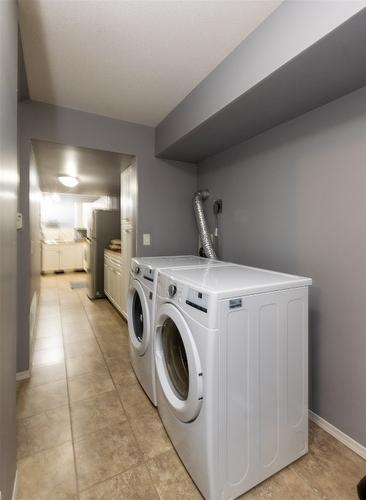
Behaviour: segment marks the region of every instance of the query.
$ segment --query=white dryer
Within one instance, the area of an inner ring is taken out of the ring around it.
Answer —
[[[157,406],[156,394],[154,348],[153,343],[153,330],[155,308],[156,284],[156,279],[159,269],[203,266],[207,267],[229,265],[220,261],[212,260],[192,255],[185,256],[174,256],[133,258],[131,262],[130,282],[128,296],[127,312],[129,336],[129,347],[131,364],[140,383],[153,404]]]
[[[205,498],[211,500],[219,500],[236,498],[307,452],[308,448],[308,359],[308,289],[311,279],[241,266],[233,266],[171,270],[163,270],[159,273],[157,287],[157,308],[155,326],[155,347],[158,411],[174,446],[189,473]]]

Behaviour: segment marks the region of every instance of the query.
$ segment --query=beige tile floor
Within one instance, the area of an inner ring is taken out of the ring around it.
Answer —
[[[100,500],[135,499],[192,500],[201,498],[171,445],[157,414],[137,382],[128,361],[128,342],[126,325],[107,300],[90,301],[86,296],[85,289],[70,290],[70,280],[79,281],[85,279],[81,273],[42,277],[39,320],[34,347],[32,379],[18,383],[18,500],[57,500],[61,499]],[[269,499],[282,500],[305,499],[357,499],[355,486],[361,477],[366,474],[366,462],[316,426],[311,425],[310,453],[306,456],[245,495],[248,500]]]

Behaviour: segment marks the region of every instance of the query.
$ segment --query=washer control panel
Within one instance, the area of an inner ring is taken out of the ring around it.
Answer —
[[[133,274],[134,278],[138,280],[138,281],[152,290],[154,286],[155,276],[155,270],[151,266],[143,264],[135,264],[133,268]]]
[[[154,269],[149,266],[143,265],[141,267],[141,274],[144,280],[149,282],[153,284],[155,276]]]

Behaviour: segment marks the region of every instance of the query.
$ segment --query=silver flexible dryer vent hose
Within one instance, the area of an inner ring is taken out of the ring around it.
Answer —
[[[211,239],[205,214],[203,208],[203,203],[209,196],[209,190],[201,190],[194,193],[193,198],[193,207],[194,211],[199,234],[202,246],[205,254],[207,258],[213,259],[217,258]]]

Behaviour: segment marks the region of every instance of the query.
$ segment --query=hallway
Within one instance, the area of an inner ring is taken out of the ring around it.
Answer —
[[[40,308],[33,360],[32,379],[18,383],[18,500],[53,500],[78,498],[82,500],[153,499],[173,500],[178,499],[192,500],[201,498],[173,449],[155,410],[141,389],[130,367],[128,356],[128,336],[126,324],[107,300],[90,301],[86,296],[86,288],[71,289],[70,282],[80,282],[86,278],[81,273],[52,275],[42,277]],[[356,497],[355,486],[365,471],[365,461],[316,426],[312,425],[311,440],[311,453],[244,496],[249,500],[270,498],[279,500],[332,498],[348,500]]]

